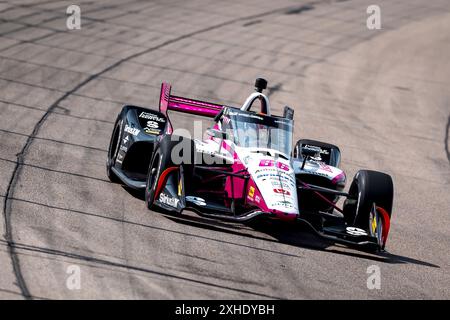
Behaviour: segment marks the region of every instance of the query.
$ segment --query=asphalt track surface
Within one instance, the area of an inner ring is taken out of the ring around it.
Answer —
[[[450,298],[450,155],[449,151],[450,93],[450,4],[449,0],[305,1],[204,1],[80,1],[82,30],[66,30],[66,1],[0,1],[0,190],[2,219],[0,223],[0,298],[62,299],[102,298],[137,299],[282,298],[295,299]],[[125,102],[154,108],[157,104],[160,81],[170,81],[175,94],[238,105],[247,97],[257,76],[268,78],[270,101],[279,113],[286,104],[295,108],[295,137],[324,140],[340,146],[349,181],[360,167],[384,171],[394,176],[395,194],[392,227],[386,255],[375,255],[325,242],[299,229],[267,223],[252,227],[203,219],[190,212],[178,219],[146,210],[142,197],[108,181],[105,172],[106,151],[116,115]],[[366,29],[366,7],[374,2],[381,7],[382,30]],[[67,286],[68,266],[77,265],[81,271],[81,289],[71,291]],[[368,266],[380,266],[382,289],[367,289]]]

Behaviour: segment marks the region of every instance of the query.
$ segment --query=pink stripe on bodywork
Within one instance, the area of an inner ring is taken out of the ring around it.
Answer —
[[[170,96],[168,103],[168,110],[176,111],[203,116],[210,117],[214,117],[221,111],[224,106],[206,102],[174,96]]]
[[[242,198],[244,195],[245,189],[244,191],[245,180],[244,178],[229,176],[227,176],[225,184],[225,191],[228,195],[229,198]],[[236,153],[235,152],[233,156],[234,158],[234,163],[232,166],[232,172],[234,173],[243,171],[245,168],[243,164],[239,161]],[[243,175],[247,172],[242,172]]]
[[[337,176],[333,178],[331,182],[333,183],[331,184],[335,184],[344,179],[345,179],[346,176],[345,176],[344,172],[341,172],[341,173],[337,175]]]
[[[161,86],[160,100],[159,107],[160,112],[164,114],[168,119],[168,125],[166,131],[167,135],[173,132],[173,128],[171,124],[167,113],[169,110],[213,118],[226,106],[208,102],[201,101],[193,99],[176,96],[171,96],[171,84],[163,82]]]

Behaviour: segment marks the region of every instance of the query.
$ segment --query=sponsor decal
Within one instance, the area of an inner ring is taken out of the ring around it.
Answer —
[[[123,140],[123,144],[126,145],[128,143],[129,139],[129,135],[127,135]]]
[[[294,208],[293,204],[288,201],[278,201],[272,204],[275,206],[282,206],[288,208]]]
[[[289,166],[280,162],[277,162],[277,167],[280,169],[287,171],[289,171],[290,167],[289,169]]]
[[[274,160],[264,159],[266,160],[261,160],[259,164],[260,167],[269,166],[273,166],[275,161]]]
[[[255,172],[255,174],[258,174],[264,172],[276,172],[276,168],[269,168],[271,167],[267,168],[257,169]]]
[[[186,196],[186,201],[193,203],[200,206],[206,206],[206,203],[204,199],[199,197],[190,196]]]
[[[255,201],[256,203],[260,203],[261,200],[259,196],[255,196]]]
[[[139,114],[139,118],[150,120],[158,122],[165,122],[165,119],[161,117],[158,116],[158,115],[146,112],[142,112]]]
[[[320,169],[328,172],[332,173],[332,169],[327,165],[323,163],[320,163]]]
[[[270,178],[268,177],[282,178],[282,176],[275,173],[269,174],[270,173],[267,173],[263,174],[257,175],[258,180],[260,178]]]
[[[291,195],[290,191],[280,188],[276,188],[272,190],[274,191],[274,192],[278,194],[288,195],[289,196]]]
[[[320,149],[319,153],[322,154],[329,155],[329,154],[328,150],[320,148],[320,147],[315,146],[306,144],[305,147],[308,148],[316,148]]]
[[[166,193],[161,193],[159,197],[159,200],[160,202],[165,204],[176,208],[178,204],[179,200],[180,199],[175,198],[165,194]]]
[[[255,191],[255,189],[252,185],[249,189],[248,196],[249,199],[253,200],[254,195]]]
[[[161,131],[160,130],[150,129],[149,128],[145,128],[144,131],[145,133],[155,135],[159,135]]]
[[[166,121],[165,118],[162,117],[156,114],[151,113],[147,112],[142,112],[138,115],[140,119],[146,119],[144,120],[140,120],[140,125],[144,128],[143,131],[147,134],[155,135],[159,135],[161,132],[161,128],[163,128]]]
[[[263,159],[262,161],[261,159],[259,166],[262,167],[271,167],[276,166],[276,167],[285,171],[289,171],[289,166],[281,162],[269,159]]]
[[[364,230],[359,228],[353,227],[347,227],[346,230],[347,233],[351,235],[358,236],[363,236],[367,235],[367,232]]]
[[[159,124],[155,121],[147,121],[146,128],[151,128],[155,129],[159,128]]]
[[[273,179],[270,181],[273,187],[280,187],[284,185],[279,181],[279,180]]]
[[[122,145],[120,148],[120,151],[127,152],[128,149],[126,149],[128,148]]]
[[[136,136],[139,134],[140,130],[136,128],[133,128],[127,125],[126,124],[124,131],[133,135]]]
[[[146,126],[144,129],[144,132],[148,134],[150,134],[159,135],[161,131],[159,128],[159,126],[158,122],[154,121],[147,121]]]
[[[292,184],[290,185],[294,185],[295,184],[295,180],[290,175],[286,175],[280,174],[282,175],[276,174],[261,174],[256,176],[256,179],[260,179],[263,181],[267,179],[265,178],[270,178],[271,181],[275,181],[280,180],[283,182],[286,182]]]

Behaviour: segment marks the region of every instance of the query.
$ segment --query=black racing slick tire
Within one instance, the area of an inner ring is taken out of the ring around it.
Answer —
[[[106,166],[106,172],[108,177],[110,181],[116,183],[120,181],[120,180],[112,170],[113,165],[114,166],[117,156],[119,149],[122,123],[121,119],[117,119],[115,123],[108,150]]]
[[[370,214],[373,204],[386,210],[390,219],[392,211],[394,193],[393,182],[390,175],[380,172],[368,170],[361,170],[356,173],[349,190],[349,197],[344,203],[343,209],[344,213],[344,217],[348,225],[360,228],[366,231],[370,231]]]
[[[178,170],[180,165],[188,165],[193,163],[192,159],[193,149],[193,141],[187,138],[176,136],[168,135],[163,137],[156,147],[151,160],[150,163],[147,176],[145,192],[145,201],[148,209],[155,210],[154,203],[160,179],[166,170]],[[175,153],[182,158],[182,162],[178,159],[172,159],[172,151],[176,146],[179,147],[181,142],[186,149],[181,148],[181,153]],[[185,150],[189,150],[190,153],[185,158],[183,153]],[[158,208],[158,210],[162,210]]]

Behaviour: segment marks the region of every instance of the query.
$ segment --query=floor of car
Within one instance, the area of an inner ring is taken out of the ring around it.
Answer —
[[[124,170],[123,173],[130,179],[138,181],[146,181],[147,177],[146,174],[144,174],[136,172],[132,172]]]

